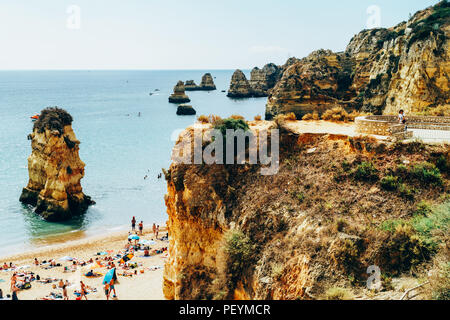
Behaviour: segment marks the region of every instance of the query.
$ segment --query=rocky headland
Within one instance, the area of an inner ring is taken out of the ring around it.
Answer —
[[[169,100],[170,103],[185,103],[190,102],[190,101],[189,97],[185,94],[185,89],[184,82],[182,81],[178,81],[178,82],[174,88],[174,90],[173,94],[170,95]]]
[[[34,123],[33,132],[28,136],[31,141],[32,152],[28,160],[29,183],[23,190],[19,200],[24,203],[35,206],[35,212],[40,215],[46,220],[53,221],[63,221],[83,213],[90,205],[94,204],[90,197],[83,194],[80,182],[84,175],[85,164],[81,160],[79,156],[79,148],[80,142],[76,137],[71,125],[72,121],[71,115],[61,108],[47,108],[42,111],[38,120]]]
[[[266,109],[266,119],[271,119],[278,114],[294,112],[299,119],[308,113],[317,111],[319,115],[329,108],[340,106],[349,111],[354,110],[377,114],[396,114],[401,108],[408,114],[431,115],[450,115],[450,92],[449,88],[450,54],[449,34],[450,28],[450,4],[444,0],[436,5],[418,12],[408,20],[388,29],[378,29],[364,30],[352,38],[345,51],[336,53],[329,50],[319,50],[302,59],[294,59],[287,62],[285,71],[270,93]]]
[[[225,165],[194,165],[173,163],[165,174],[167,182],[167,193],[165,200],[167,206],[170,253],[164,272],[164,293],[167,299],[307,299],[348,298],[369,299],[377,295],[399,299],[403,294],[403,290],[394,288],[405,275],[430,280],[432,290],[446,290],[438,279],[428,275],[438,273],[439,260],[448,258],[448,219],[450,211],[450,150],[448,145],[427,145],[419,142],[395,143],[377,140],[372,137],[325,133],[308,133],[295,130],[298,121],[279,121],[248,121],[249,129],[253,134],[272,128],[280,128],[280,167],[277,174],[266,176],[260,174],[261,164]],[[370,265],[380,268],[379,279],[381,286],[376,291],[366,288]],[[193,127],[188,127],[180,136],[174,150],[191,147],[182,144],[186,136],[192,135]],[[204,137],[217,125],[198,124]]]
[[[228,91],[228,97],[235,98],[262,97],[268,96],[270,91],[280,79],[285,66],[280,67],[270,62],[261,69],[256,67],[251,71],[250,80],[248,80],[243,72],[239,69],[234,72],[230,83],[230,87]]]

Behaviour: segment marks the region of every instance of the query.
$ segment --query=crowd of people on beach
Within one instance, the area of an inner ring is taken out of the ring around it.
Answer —
[[[156,244],[155,240],[168,241],[168,232],[159,240],[159,225],[153,224],[152,229],[154,237],[149,240],[138,241],[140,237],[144,235],[143,227],[143,220],[138,223],[138,231],[136,231],[136,218],[133,216],[131,232],[128,235],[128,240],[123,249],[115,253],[112,249],[104,252],[97,252],[95,257],[91,257],[86,260],[69,257],[63,257],[57,260],[53,259],[40,261],[35,257],[33,261],[33,266],[46,270],[61,267],[63,273],[79,272],[83,269],[90,270],[82,275],[88,278],[97,278],[105,275],[101,273],[93,270],[103,268],[107,272],[112,271],[115,277],[102,282],[106,299],[109,300],[112,294],[112,299],[117,299],[116,284],[116,270],[118,276],[129,277],[136,276],[145,272],[144,269],[152,271],[163,267],[158,266],[144,267],[142,262],[131,261],[134,256],[144,258],[166,253],[165,257],[167,257],[168,247],[156,248],[152,249],[149,244]],[[22,290],[26,290],[30,289],[34,281],[44,284],[51,284],[53,290],[60,290],[58,293],[52,292],[41,300],[69,300],[68,288],[75,286],[77,281],[72,281],[48,277],[43,279],[37,274],[31,271],[25,271],[29,266],[17,267],[13,262],[5,263],[0,266],[0,271],[9,272],[13,272],[10,281],[10,293],[5,298],[3,293],[0,289],[0,299],[18,300],[18,292]],[[88,299],[87,295],[92,292],[97,292],[97,289],[86,284],[81,279],[76,290],[72,293],[76,296],[76,300]],[[65,266],[59,261],[69,262]],[[143,251],[140,255],[136,255]]]

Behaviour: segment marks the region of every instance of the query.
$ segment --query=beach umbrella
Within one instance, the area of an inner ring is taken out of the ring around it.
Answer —
[[[134,240],[138,240],[141,238],[137,235],[131,235],[127,238],[129,239]]]
[[[116,270],[117,269],[113,268],[107,272],[103,280],[102,284],[110,283],[111,279],[114,279],[115,282],[117,279]]]

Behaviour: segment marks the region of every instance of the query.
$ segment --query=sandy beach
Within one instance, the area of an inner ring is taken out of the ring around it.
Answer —
[[[103,275],[96,278],[88,278],[84,274],[90,270],[90,266],[84,267],[78,266],[75,272],[64,272],[64,267],[70,267],[74,262],[61,260],[61,258],[66,256],[86,261],[97,258],[103,262],[106,257],[113,257],[124,250],[127,243],[128,229],[104,235],[100,235],[35,249],[27,252],[8,255],[0,257],[0,265],[12,262],[17,268],[13,270],[0,270],[0,288],[3,292],[3,296],[11,294],[10,285],[10,280],[13,273],[32,272],[42,280],[48,278],[59,279],[53,283],[41,283],[35,280],[31,282],[31,289],[17,291],[18,300],[40,300],[52,293],[62,295],[62,289],[58,288],[58,283],[60,279],[67,280],[72,284],[67,288],[69,299],[73,300],[77,297],[74,293],[81,279],[88,286],[97,290],[86,295],[89,300],[107,300],[102,285],[103,276],[109,270],[105,267],[97,268],[93,271]],[[151,257],[144,257],[144,251],[137,251],[131,261],[138,263],[138,268],[125,270],[129,273],[133,276],[123,276],[124,269],[118,266],[120,260],[114,260],[118,281],[116,285],[117,300],[159,300],[164,299],[162,288],[163,267],[168,255],[167,251],[158,254],[151,252],[168,246],[169,241],[157,240],[155,244],[150,246]],[[61,266],[49,269],[34,265],[34,257],[40,262],[46,260],[55,259]],[[145,226],[144,234],[140,239],[151,240],[156,240],[149,226]],[[166,228],[160,228],[158,239],[167,234]],[[101,255],[97,253],[108,253]]]

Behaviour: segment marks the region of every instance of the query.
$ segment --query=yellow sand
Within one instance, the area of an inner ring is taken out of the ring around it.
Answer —
[[[123,250],[127,243],[128,231],[119,231],[112,234],[93,237],[38,249],[28,252],[0,258],[0,264],[12,262],[17,266],[31,266],[23,271],[32,271],[43,279],[47,277],[68,280],[74,284],[79,285],[80,278],[86,285],[97,289],[97,292],[87,294],[88,300],[106,300],[102,283],[103,277],[93,278],[87,278],[83,274],[89,271],[85,268],[78,266],[78,271],[74,272],[64,273],[64,266],[70,266],[72,261],[59,261],[61,257],[68,256],[86,261],[91,258],[95,261],[96,257],[103,259],[106,256],[97,256],[98,252],[110,250],[115,251],[110,256],[117,254],[119,250]],[[159,300],[164,299],[162,288],[162,282],[163,268],[151,272],[148,268],[152,266],[159,266],[163,267],[167,256],[167,252],[147,258],[139,257],[144,251],[139,251],[131,261],[144,264],[137,268],[138,274],[131,277],[117,276],[120,283],[116,284],[117,300]],[[18,300],[31,300],[40,299],[48,295],[52,292],[62,294],[62,289],[53,289],[52,285],[57,283],[43,284],[33,280],[31,289],[18,291]],[[10,293],[10,281],[13,271],[6,271],[0,270],[0,279],[5,281],[0,283],[0,287],[3,291],[3,297]],[[40,261],[54,259],[63,266],[46,270],[33,264],[35,256]],[[168,241],[162,241],[158,240],[156,245],[151,246],[151,250],[168,247]],[[73,293],[77,286],[68,287],[68,295],[70,300],[77,298]],[[142,239],[150,240],[154,239],[153,232],[144,232]],[[105,274],[108,270],[104,268],[97,268],[94,272]],[[123,270],[118,264],[118,260],[115,261],[117,273],[121,274]],[[159,237],[167,233],[163,227],[160,232]],[[133,272],[137,269],[129,269],[128,272]],[[143,275],[138,271],[144,270]]]

